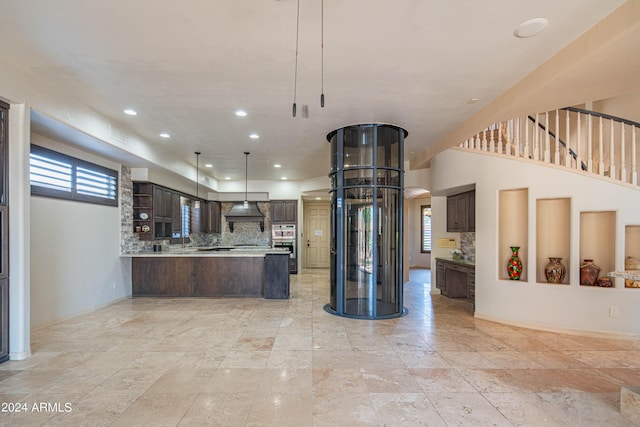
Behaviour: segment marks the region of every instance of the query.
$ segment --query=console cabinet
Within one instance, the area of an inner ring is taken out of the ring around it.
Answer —
[[[441,294],[450,298],[466,298],[475,308],[475,266],[464,262],[436,258],[436,288],[441,290]]]

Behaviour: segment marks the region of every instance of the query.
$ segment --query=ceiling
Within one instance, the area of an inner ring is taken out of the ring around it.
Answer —
[[[244,180],[246,150],[250,152],[250,180],[307,179],[325,176],[329,169],[329,148],[325,138],[328,132],[348,124],[377,122],[397,124],[408,131],[405,154],[407,160],[419,154],[622,4],[623,0],[547,0],[525,1],[501,0],[374,0],[324,1],[324,14],[320,14],[322,1],[299,0],[299,27],[296,23],[298,0],[113,0],[105,1],[67,0],[0,0],[0,37],[4,40],[1,55],[33,78],[54,84],[61,93],[78,98],[90,109],[144,140],[151,151],[157,150],[195,166],[195,151],[201,152],[199,164],[203,173],[216,179]],[[525,20],[543,17],[550,22],[545,30],[533,38],[515,38],[514,29]],[[120,153],[109,150],[111,157],[135,166],[149,163],[143,152]],[[125,108],[134,108],[139,114],[134,117],[123,114]],[[296,87],[297,118],[291,117]],[[236,117],[236,109],[246,110],[247,117]],[[320,108],[320,96],[324,87],[325,107]],[[86,147],[108,145],[89,140]],[[298,32],[297,80],[296,75],[296,28]],[[249,139],[250,133],[258,133],[259,139]],[[321,27],[324,35],[324,49],[321,45]],[[171,138],[159,137],[165,131]]]

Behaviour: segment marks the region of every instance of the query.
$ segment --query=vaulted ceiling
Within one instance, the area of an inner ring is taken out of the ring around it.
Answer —
[[[143,140],[154,149],[195,164],[194,151],[202,152],[200,162],[203,172],[217,179],[244,179],[244,151],[251,151],[252,179],[307,179],[326,175],[329,169],[327,133],[346,124],[380,122],[397,124],[408,131],[405,154],[407,160],[422,155],[453,130],[625,2],[621,0],[548,0],[526,1],[500,0],[315,0],[185,0],[181,1],[135,0],[88,1],[84,0],[0,0],[0,37],[4,40],[0,56],[23,69],[28,78],[48,81],[61,91],[82,100],[87,107]],[[513,29],[531,18],[547,18],[548,26],[532,38],[515,38]],[[136,157],[146,160],[143,152],[126,153],[127,162]],[[137,117],[122,114],[127,107],[137,110]],[[247,112],[246,118],[234,115],[239,108]],[[297,117],[291,117],[294,99],[297,105]],[[320,107],[320,94],[325,92],[325,107]],[[36,102],[31,108],[47,110]]]

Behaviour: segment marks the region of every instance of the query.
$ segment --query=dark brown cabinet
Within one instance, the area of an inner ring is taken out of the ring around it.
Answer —
[[[8,115],[9,105],[0,100],[0,246],[0,352],[0,363],[9,359],[9,273],[8,268],[9,250],[8,203]]]
[[[201,219],[202,223],[201,232],[206,233],[221,233],[221,207],[220,202],[214,201],[210,201],[205,203],[201,203]]]
[[[475,190],[471,191],[449,196],[447,198],[447,232],[475,232]]]
[[[464,298],[468,300],[475,309],[475,266],[467,263],[436,258],[436,288],[441,290],[442,295],[451,298]]]
[[[271,200],[271,217],[272,223],[296,223],[297,219],[297,200]]]

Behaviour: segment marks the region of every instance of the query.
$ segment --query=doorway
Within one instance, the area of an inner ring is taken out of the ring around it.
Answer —
[[[330,206],[328,202],[304,202],[304,229],[302,238],[302,242],[305,246],[304,254],[304,268],[329,268],[330,238]]]

